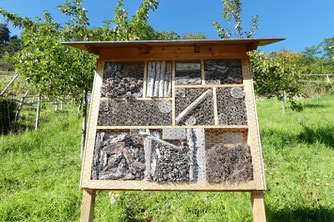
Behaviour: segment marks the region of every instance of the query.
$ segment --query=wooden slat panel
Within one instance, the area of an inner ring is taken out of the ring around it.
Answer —
[[[201,59],[203,58],[210,59],[218,57],[231,59],[236,58],[245,57],[246,47],[245,45],[219,45],[215,46],[201,46],[201,53],[195,53],[193,47],[156,47],[152,48],[148,54],[143,54],[139,48],[105,48],[101,49],[100,59],[120,60],[124,61],[129,60],[139,60],[137,61],[146,60],[175,60],[173,59],[186,60]]]

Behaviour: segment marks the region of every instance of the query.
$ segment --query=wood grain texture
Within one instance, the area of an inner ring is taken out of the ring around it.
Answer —
[[[131,60],[141,61],[146,60],[152,61],[157,60],[187,60],[206,59],[225,58],[231,59],[245,57],[246,49],[246,45],[226,45],[204,46],[201,47],[201,53],[195,53],[193,46],[175,47],[154,47],[150,50],[148,54],[142,54],[139,48],[126,47],[128,48],[105,48],[101,49],[100,54],[100,59],[105,59],[122,61]]]
[[[257,118],[256,106],[255,101],[255,95],[253,87],[253,83],[251,78],[250,67],[249,59],[247,58],[242,60],[242,67],[244,90],[246,94],[245,97],[247,116],[249,130],[248,133],[248,144],[251,150],[253,167],[254,171],[253,173],[256,184],[256,190],[265,190],[266,188],[264,174],[263,159],[262,154],[262,150]]]
[[[83,194],[81,210],[80,222],[91,222],[93,221],[94,213],[94,209],[96,193],[96,190],[89,189],[85,189],[83,190]]]
[[[263,191],[252,191],[251,193],[251,197],[253,213],[253,221],[256,222],[266,222],[265,205],[264,200]]]

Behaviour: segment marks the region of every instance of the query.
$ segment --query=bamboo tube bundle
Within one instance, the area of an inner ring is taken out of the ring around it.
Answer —
[[[154,61],[152,62],[148,62],[147,75],[146,97],[151,97],[162,98],[171,97],[171,81],[172,83],[171,77],[172,69],[171,62],[161,61]]]

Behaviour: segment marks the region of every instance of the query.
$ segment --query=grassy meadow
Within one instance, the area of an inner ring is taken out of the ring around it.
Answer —
[[[328,95],[323,97],[305,100],[301,101],[304,110],[297,112],[287,109],[286,115],[281,115],[281,103],[275,100],[265,100],[257,102],[259,121],[263,147],[267,187],[265,194],[267,221],[334,221],[334,95]],[[31,123],[30,127],[23,129],[18,133],[0,136],[0,221],[78,221],[80,214],[81,198],[82,192],[79,187],[81,163],[80,158],[80,142],[81,120],[76,117],[76,108],[68,105],[63,111],[54,112],[52,107],[44,107],[41,114],[41,122],[39,131],[32,131],[33,121],[33,107],[26,109],[22,115],[22,123]],[[138,192],[114,192],[102,191],[97,193],[95,209],[95,221],[226,221],[237,222],[252,221],[252,215],[250,197],[250,193]],[[110,195],[119,194],[112,205]]]

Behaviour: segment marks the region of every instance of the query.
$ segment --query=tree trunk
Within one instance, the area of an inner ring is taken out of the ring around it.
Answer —
[[[39,125],[40,111],[40,107],[41,95],[39,95],[37,105],[36,114],[35,129],[36,130],[37,130]]]
[[[62,112],[63,108],[63,102],[61,100],[60,105],[60,109]]]
[[[2,96],[8,89],[13,83],[15,80],[19,75],[17,72],[13,77],[12,79],[2,92],[1,91],[0,96]]]
[[[283,91],[282,102],[282,113],[285,114],[285,103],[286,95],[285,91]]]
[[[83,115],[82,124],[82,132],[81,147],[81,151],[80,158],[84,157],[83,156],[84,151],[85,147],[86,135],[86,130],[87,114],[87,106],[88,104],[87,99],[88,93],[85,89],[84,94],[83,106],[83,110],[82,117]]]

